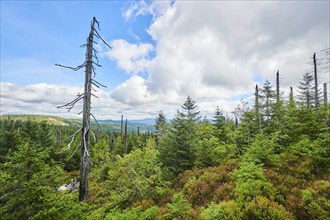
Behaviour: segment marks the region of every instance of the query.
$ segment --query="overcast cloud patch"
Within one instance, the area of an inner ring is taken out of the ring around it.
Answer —
[[[133,18],[150,14],[154,16],[148,32],[156,42],[154,50],[155,58],[145,67],[148,74],[147,79],[142,79],[138,85],[134,79],[126,81],[115,90],[114,95],[117,101],[123,101],[127,104],[148,101],[152,95],[154,100],[165,102],[172,97],[181,98],[191,94],[196,100],[215,99],[234,99],[231,97],[245,97],[254,92],[255,83],[264,84],[260,80],[268,79],[274,84],[277,70],[280,70],[282,90],[287,90],[291,86],[296,86],[301,79],[301,75],[310,67],[307,63],[312,54],[328,47],[329,29],[329,16],[328,3],[322,2],[227,2],[194,2],[179,1],[169,5],[163,4],[160,10],[151,4],[134,3],[128,11]],[[141,91],[141,95],[135,95],[133,98],[131,93],[124,92],[122,88],[132,88],[136,91]],[[136,65],[134,72],[139,70],[138,61]],[[120,57],[117,64],[121,62]],[[257,79],[255,73],[259,74]]]

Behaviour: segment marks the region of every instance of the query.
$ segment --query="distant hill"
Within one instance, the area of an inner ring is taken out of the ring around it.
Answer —
[[[139,126],[140,132],[148,132],[146,131],[154,132],[155,130],[154,123],[155,125],[155,119],[151,118],[145,118],[147,119],[137,120],[128,120],[128,130],[131,131],[137,131],[137,130]],[[112,125],[116,127],[117,127],[116,131],[120,131],[121,127],[121,120],[99,120],[99,124],[102,125]]]
[[[81,126],[82,121],[78,119],[72,119],[59,117],[55,116],[39,115],[26,114],[16,115],[0,115],[0,119],[5,119],[9,118],[13,120],[21,120],[23,121],[30,120],[38,122],[45,122],[53,125],[68,126]],[[138,131],[137,130],[139,126],[140,132],[145,132],[149,131],[151,132],[155,131],[154,123],[156,119],[148,118],[147,119],[137,120],[128,120],[128,132],[134,131]],[[111,131],[120,132],[121,128],[121,120],[99,120],[98,123],[101,128],[106,131]],[[95,129],[98,128],[97,124],[92,120],[91,126]]]
[[[76,119],[71,119],[54,116],[39,115],[25,114],[16,115],[12,114],[14,115],[1,115],[0,117],[1,119],[5,119],[20,120],[25,121],[29,120],[38,122],[42,122],[45,121],[45,122],[53,125],[70,126],[80,125],[81,123],[81,121]]]

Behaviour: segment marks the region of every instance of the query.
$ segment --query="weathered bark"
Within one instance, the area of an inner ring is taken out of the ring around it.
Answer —
[[[115,146],[114,141],[114,135],[112,135],[110,143],[110,153],[114,148],[114,144]]]
[[[313,56],[314,72],[314,78],[315,84],[314,86],[315,92],[314,96],[315,94],[315,107],[317,107],[319,103],[318,92],[318,87],[317,72],[316,54],[315,52]]]
[[[291,106],[295,105],[294,104],[294,98],[293,91],[293,87],[290,87],[290,96],[289,101]]]
[[[61,131],[60,128],[57,132],[56,141],[56,145],[60,145],[61,141]]]
[[[326,105],[328,103],[327,88],[327,83],[324,83],[323,86],[323,96],[324,104]]]
[[[123,137],[123,114],[121,117],[121,137]]]
[[[279,73],[279,69],[276,74],[276,98],[277,104],[280,100],[280,88],[279,90],[280,86]]]
[[[90,154],[89,156],[90,148],[90,139],[89,135],[90,131],[90,120],[91,98],[92,79],[93,51],[93,46],[94,28],[96,20],[94,16],[92,23],[91,29],[86,45],[86,58],[85,81],[84,91],[83,106],[83,118],[82,137],[81,144],[80,167],[80,171],[79,194],[79,201],[88,200],[88,183],[90,164]]]
[[[65,107],[69,112],[75,105],[75,104],[81,100],[83,100],[83,111],[81,112],[83,116],[83,121],[82,128],[77,131],[71,136],[72,138],[71,142],[64,148],[60,151],[68,150],[74,140],[76,133],[82,132],[81,140],[80,171],[79,194],[79,201],[88,200],[88,182],[90,159],[90,115],[94,118],[96,123],[98,124],[94,116],[90,113],[91,107],[91,97],[92,95],[96,97],[92,92],[92,85],[96,86],[97,88],[102,87],[106,87],[92,78],[92,72],[96,74],[93,64],[100,67],[98,63],[97,52],[93,47],[94,40],[94,36],[100,40],[107,46],[112,49],[100,35],[95,28],[95,22],[99,27],[99,23],[94,16],[91,25],[91,29],[86,44],[81,45],[86,47],[86,59],[84,63],[76,67],[64,66],[60,64],[54,64],[58,66],[76,71],[80,70],[81,68],[85,67],[85,76],[84,93],[78,94],[76,98],[72,101],[64,105],[57,107],[61,108]],[[69,159],[74,155],[79,146],[78,146]],[[97,62],[92,61],[94,56]]]
[[[259,94],[258,85],[256,85],[255,92],[255,106],[256,116],[258,121],[258,125],[260,130],[260,133],[262,133],[261,122],[260,111],[259,98]]]
[[[125,122],[124,137],[124,151],[126,155],[127,152],[127,118]]]

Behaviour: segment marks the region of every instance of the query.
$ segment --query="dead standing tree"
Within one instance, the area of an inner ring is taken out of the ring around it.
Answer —
[[[280,84],[279,69],[276,74],[276,103],[279,103],[280,99]]]
[[[84,67],[85,67],[85,76],[84,93],[80,94],[72,101],[66,104],[58,107],[60,108],[65,107],[70,111],[75,105],[78,101],[83,100],[83,121],[81,131],[82,133],[81,139],[80,168],[79,195],[79,201],[87,200],[88,196],[88,182],[90,163],[90,116],[92,116],[96,122],[97,122],[94,116],[90,113],[91,107],[91,96],[99,98],[92,93],[93,86],[98,88],[101,86],[106,87],[92,78],[92,73],[96,74],[95,70],[95,66],[101,67],[98,61],[97,52],[93,47],[94,42],[94,37],[99,39],[107,46],[111,49],[111,48],[103,39],[99,34],[94,25],[97,24],[99,31],[99,23],[94,16],[91,25],[91,29],[86,44],[82,45],[82,47],[86,47],[86,59],[84,63],[74,68],[57,64],[55,65],[71,69],[77,71]],[[68,146],[70,147],[70,143]]]
[[[318,81],[317,68],[317,64],[316,53],[314,53],[313,56],[313,60],[314,74],[314,78],[315,84],[314,82],[315,95],[314,93],[315,97],[315,107],[316,109],[319,104],[319,100],[318,93],[319,95],[318,85]]]

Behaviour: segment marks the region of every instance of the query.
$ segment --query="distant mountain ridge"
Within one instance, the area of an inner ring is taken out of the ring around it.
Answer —
[[[128,120],[128,123],[132,123],[145,124],[155,124],[156,119],[152,118],[144,118],[146,119],[134,120]],[[101,122],[119,123],[121,123],[121,120],[113,120],[109,119],[107,120],[98,120]]]
[[[12,114],[9,115],[0,115],[0,120],[4,119],[21,120],[25,121],[30,120],[38,122],[45,122],[53,125],[66,126],[80,126],[82,123],[82,121],[78,119],[65,118],[56,116],[41,115],[25,114]],[[128,120],[128,131],[137,131],[139,127],[140,132],[148,132],[146,131],[154,132],[155,130],[154,123],[155,125],[155,119],[151,118],[145,118],[147,119],[135,120]],[[101,128],[106,131],[110,131],[121,132],[121,120],[97,120]],[[91,123],[92,128],[98,128],[97,124],[92,120]]]

